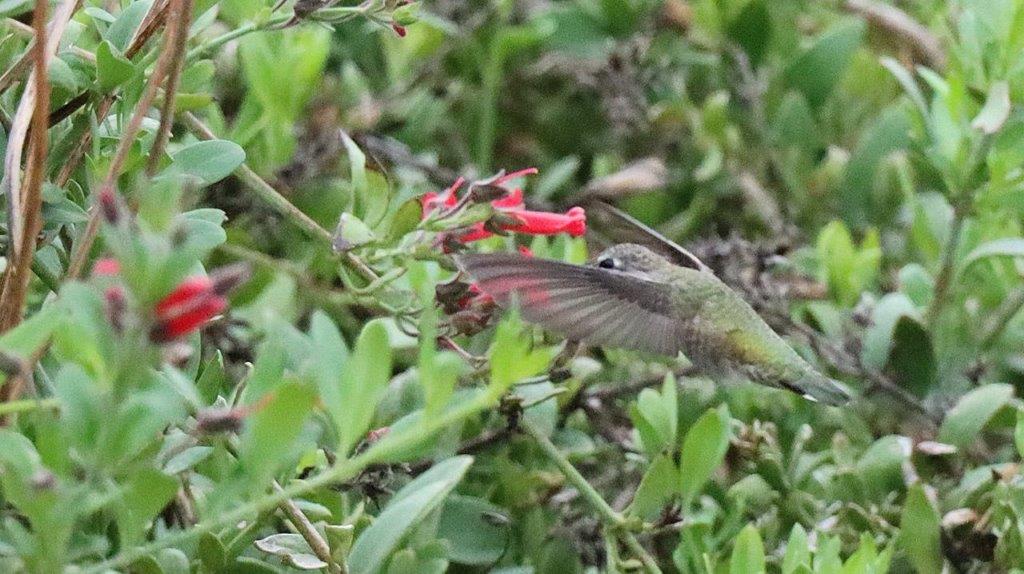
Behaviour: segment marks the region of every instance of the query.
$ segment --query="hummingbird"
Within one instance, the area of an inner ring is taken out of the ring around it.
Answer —
[[[572,340],[595,346],[618,347],[674,357],[682,351],[698,370],[708,375],[745,378],[764,385],[786,389],[811,400],[833,406],[845,404],[851,398],[837,382],[819,373],[764,321],[744,299],[722,281],[694,255],[656,233],[653,239],[666,248],[655,250],[631,242],[608,247],[584,266],[508,253],[457,255],[458,265],[476,281],[480,290],[492,296],[500,307],[518,306],[524,319]]]

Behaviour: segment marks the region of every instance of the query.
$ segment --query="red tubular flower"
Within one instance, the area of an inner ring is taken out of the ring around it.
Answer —
[[[574,237],[580,237],[586,233],[586,220],[584,208],[574,207],[564,214],[531,211],[523,209],[500,210],[513,218],[519,223],[503,224],[497,225],[501,230],[532,235],[553,235],[561,233],[566,233]],[[472,226],[471,230],[459,236],[459,240],[463,243],[467,243],[491,237],[495,234],[488,230],[485,221]]]
[[[535,235],[552,235],[566,232],[576,238],[586,233],[586,219],[584,209],[575,206],[563,214],[525,210],[523,192],[521,188],[513,188],[500,198],[489,201],[497,213],[489,222],[480,222],[471,226],[469,230],[450,238],[464,244],[493,236],[497,230]],[[453,185],[441,192],[430,192],[421,197],[424,219],[436,210],[452,209],[459,204],[457,193],[466,181],[460,177]],[[536,168],[527,168],[474,184],[478,189],[487,188],[488,192],[481,197],[493,197],[492,192],[501,190],[504,184],[523,176],[539,173]],[[471,186],[470,193],[475,187]]]
[[[574,237],[580,237],[586,233],[586,222],[585,211],[580,207],[573,207],[564,214],[519,210],[508,212],[521,221],[521,225],[501,226],[504,230],[514,232],[536,235],[549,235],[561,233],[567,233]]]
[[[224,295],[217,292],[214,281],[208,277],[197,276],[186,279],[168,295],[158,302],[155,308],[157,321],[151,333],[152,339],[162,342],[173,340],[189,334],[203,326],[207,322],[226,308],[227,300]]]

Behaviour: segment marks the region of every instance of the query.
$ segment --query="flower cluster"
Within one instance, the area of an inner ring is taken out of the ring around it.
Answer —
[[[246,265],[230,265],[211,272],[209,276],[192,276],[185,279],[168,294],[157,302],[153,308],[153,326],[150,331],[150,338],[156,342],[169,342],[186,336],[198,330],[227,307],[227,294],[248,278],[249,270]],[[108,318],[115,329],[122,330],[127,307],[125,293],[122,285],[116,284],[106,288],[104,295]],[[93,277],[114,277],[120,273],[120,264],[116,259],[106,258],[98,260],[93,268]]]
[[[486,221],[476,223],[467,230],[452,235],[456,241],[463,244],[510,232],[534,235],[551,235],[566,233],[574,237],[583,236],[586,231],[586,216],[582,207],[573,207],[563,214],[528,210],[525,207],[522,188],[507,189],[504,184],[518,177],[537,173],[537,168],[529,168],[506,174],[502,173],[491,179],[471,184],[466,194],[460,199],[457,194],[466,181],[460,177],[451,187],[439,193],[431,192],[422,196],[423,214],[424,219],[436,212],[450,213],[469,203],[488,202],[495,211],[494,215]]]
[[[460,198],[457,194],[466,182],[462,177],[445,191],[427,193],[421,198],[424,218],[453,216],[468,204],[488,203],[495,213],[485,221],[443,234],[442,241],[447,250],[498,234],[519,233],[534,235],[552,235],[565,233],[578,238],[586,233],[586,213],[581,207],[574,207],[563,213],[532,211],[525,208],[523,192],[520,188],[509,189],[505,184],[518,177],[538,173],[534,167],[507,174],[501,173],[492,178],[469,185],[467,192]],[[449,322],[455,333],[472,334],[480,331],[488,324],[495,308],[494,298],[480,290],[477,285],[464,282],[458,276],[452,281],[438,285],[435,295],[444,312],[450,316]],[[527,247],[519,247],[519,252],[526,256],[533,256]]]

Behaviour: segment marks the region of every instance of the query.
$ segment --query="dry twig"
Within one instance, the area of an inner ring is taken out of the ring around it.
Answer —
[[[931,67],[938,70],[944,69],[947,62],[946,55],[939,40],[926,27],[919,23],[906,13],[897,7],[872,0],[846,0],[843,7],[848,11],[859,15],[872,25],[901,40],[910,46],[915,55]]]
[[[156,96],[159,88],[169,69],[174,58],[174,44],[177,30],[183,27],[187,28],[187,22],[180,15],[182,0],[177,0],[172,6],[173,15],[168,18],[163,47],[154,69],[135,108],[127,126],[123,131],[116,151],[104,182],[95,196],[96,198],[115,191],[117,179],[120,176],[129,151]],[[91,209],[86,226],[76,245],[67,274],[68,278],[77,278],[81,274],[99,228],[101,210],[95,206]]]

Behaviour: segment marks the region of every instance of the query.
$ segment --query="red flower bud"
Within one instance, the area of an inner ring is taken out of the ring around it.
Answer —
[[[399,37],[405,37],[407,33],[406,28],[403,26],[393,23],[391,25],[392,28]]]
[[[459,177],[449,188],[439,193],[435,192],[429,192],[423,195],[421,199],[423,216],[425,218],[433,211],[439,209],[449,209],[455,206],[458,201],[456,194],[458,190],[464,183],[464,178]]]
[[[382,427],[368,431],[366,437],[366,441],[370,443],[374,443],[378,441],[390,433],[391,428],[386,426]]]
[[[215,293],[219,295],[226,295],[248,280],[251,274],[250,266],[246,263],[236,263],[218,268],[209,274],[212,282],[212,288]]]
[[[155,309],[157,320],[150,337],[159,342],[166,342],[187,335],[203,326],[209,320],[221,312],[227,305],[226,298],[214,290],[214,281],[207,277],[198,276],[188,278],[157,304]]]
[[[96,261],[92,272],[93,276],[110,276],[117,275],[120,270],[120,264],[116,259],[110,258],[103,258]]]
[[[104,309],[107,319],[117,333],[123,332],[124,327],[124,317],[127,309],[126,296],[122,286],[116,285],[106,289],[104,293]]]
[[[99,207],[105,221],[111,225],[115,225],[120,221],[121,209],[117,198],[112,188],[105,188],[100,191],[98,198]]]

